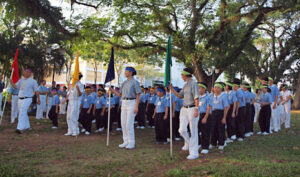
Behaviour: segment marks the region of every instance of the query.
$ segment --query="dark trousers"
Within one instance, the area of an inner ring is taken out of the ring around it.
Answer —
[[[86,112],[90,109],[88,108],[82,108],[80,112],[79,118],[79,122],[81,123],[83,127],[87,132],[91,132],[92,119],[92,115],[91,113],[89,114]]]
[[[117,105],[119,104],[115,105],[115,107],[110,110],[112,110],[111,113],[112,122],[118,122],[118,117],[117,112],[119,105]]]
[[[203,125],[202,121],[205,115],[205,113],[201,113],[200,116],[199,122],[198,123],[198,127],[200,126],[201,133],[201,137],[199,134],[199,144],[201,144],[202,149],[204,149],[208,150],[210,141],[210,115],[207,119],[206,123],[204,124]]]
[[[58,114],[56,112],[56,106],[52,106],[48,114],[49,119],[52,121],[54,127],[55,125],[57,128],[58,124]]]
[[[173,123],[173,136],[176,138],[180,138],[179,129],[179,119],[180,111],[175,111],[175,116],[172,123]]]
[[[224,110],[216,110],[212,112],[211,119],[211,144],[215,146],[217,145],[217,141],[218,143],[218,145],[223,146],[225,141],[225,124],[222,123],[222,121],[224,114]]]
[[[236,131],[235,118],[232,118],[233,106],[234,105],[230,105],[230,107],[226,116],[227,133],[227,137],[230,138],[237,133],[235,133]]]
[[[138,110],[137,118],[138,124],[138,126],[145,126],[145,114],[146,104],[144,103],[139,103]]]
[[[251,104],[250,107],[250,120],[251,118],[250,127],[250,132],[254,132],[254,124],[255,110],[254,104]]]
[[[170,108],[168,108],[168,114],[167,119],[162,122],[164,122],[165,136],[168,138],[170,138]]]
[[[154,126],[154,119],[152,119],[152,117],[154,113],[155,105],[153,104],[148,104],[147,117],[147,118],[149,122],[148,126],[149,125],[150,126]]]
[[[103,128],[104,126],[104,116],[101,116],[102,109],[96,109],[95,112],[96,123],[96,127],[97,131],[99,128]]]
[[[167,141],[167,137],[164,135],[166,135],[165,131],[164,122],[163,116],[164,118],[165,113],[156,113],[154,121],[155,122],[155,126],[156,140],[158,142],[165,142]]]
[[[260,111],[259,116],[259,124],[261,131],[261,132],[265,132],[269,133],[270,125],[271,112],[271,108],[269,104],[268,106],[263,106]]]
[[[104,128],[107,129],[108,128],[108,108],[106,108],[104,115]],[[110,126],[109,130],[112,131],[112,116],[111,114],[110,121],[110,125],[109,126]],[[112,109],[112,107],[110,113],[114,112],[112,110]]]
[[[247,133],[251,132],[251,122],[250,107],[250,103],[248,103],[246,104],[246,108],[245,113],[246,111],[245,116],[245,133]]]
[[[236,127],[236,134],[237,138],[244,138],[245,130],[245,115],[246,107],[240,107],[238,111],[238,114],[235,119]]]

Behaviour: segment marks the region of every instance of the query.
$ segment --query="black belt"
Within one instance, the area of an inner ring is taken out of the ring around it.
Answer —
[[[196,106],[194,105],[190,105],[188,106],[184,106],[184,108],[191,108]]]
[[[18,96],[18,94],[17,94],[13,94],[11,95]]]
[[[137,98],[123,98],[123,100],[135,100]]]
[[[24,99],[33,98],[31,97],[19,97],[19,99],[23,100]]]

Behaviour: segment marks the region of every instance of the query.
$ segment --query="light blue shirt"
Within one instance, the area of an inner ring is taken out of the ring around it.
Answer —
[[[48,88],[42,85],[40,85],[38,89],[39,92],[48,92]]]
[[[255,100],[255,94],[253,92],[249,92],[250,94],[250,102],[251,104],[252,100]]]
[[[133,78],[130,80],[125,80],[120,89],[120,93],[122,94],[122,98],[136,98],[136,95],[141,93],[140,85],[138,81]]]
[[[168,102],[168,107],[170,107],[170,95],[168,92],[165,96],[165,98]],[[172,105],[174,103],[176,98],[174,97],[176,97],[172,92]]]
[[[275,102],[276,96],[279,96],[280,93],[278,87],[275,85],[270,86],[268,87],[272,90],[271,91],[272,102]]]
[[[110,102],[111,108],[113,108],[115,107],[115,99],[114,101],[113,97],[110,98],[111,104]],[[109,108],[109,97],[106,97],[106,107]]]
[[[82,96],[81,103],[83,106],[83,108],[89,108],[91,103],[92,105],[93,103],[93,99],[91,95],[88,96],[84,95],[86,96]]]
[[[60,104],[60,100],[58,95],[55,95],[52,99],[52,106],[56,106],[56,104]]]
[[[260,102],[263,103],[272,103],[272,98],[271,94],[267,92],[266,94],[264,93],[261,94],[261,97]]]
[[[237,102],[241,103],[239,105],[239,109],[241,107],[245,107],[246,105],[245,96],[244,92],[240,87],[236,92]]]
[[[164,97],[158,97],[156,100],[155,104],[156,108],[156,113],[163,113],[165,112],[165,108],[169,105],[167,99]]]
[[[157,97],[155,94],[154,95],[150,95],[148,98],[149,104],[155,104]]]
[[[139,102],[142,103],[146,103],[147,99],[147,94],[143,93],[140,95]]]
[[[205,94],[201,96],[200,94],[199,101],[199,109],[198,107],[199,113],[206,113],[207,108],[210,104],[210,100],[211,96],[210,98],[209,94],[205,93]]]
[[[236,92],[233,90],[231,90],[231,91],[227,93],[228,97],[228,104],[233,105],[235,101],[236,103],[237,101]]]
[[[113,98],[115,101],[116,106],[118,104],[120,104],[120,97],[116,95],[113,95]]]
[[[179,112],[181,108],[183,105],[183,99],[176,97],[175,98],[175,111]]]
[[[247,104],[249,104],[251,101],[251,95],[249,91],[245,91],[247,92],[244,92],[246,103]]]
[[[228,101],[227,94],[223,92],[224,93],[221,93],[217,98],[215,94],[213,97],[210,97],[210,105],[213,111],[216,110],[224,110],[228,105]]]
[[[102,95],[101,97],[97,97],[94,103],[97,110],[98,109],[102,109],[104,105],[105,107],[106,105],[107,104],[105,99]]]
[[[11,94],[14,95],[18,95],[19,91],[19,89],[15,89],[15,88],[11,86],[10,91]]]

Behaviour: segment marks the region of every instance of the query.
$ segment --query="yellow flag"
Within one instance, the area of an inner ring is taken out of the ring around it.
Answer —
[[[73,89],[75,85],[79,80],[79,53],[77,50],[77,55],[75,63],[75,68],[73,76],[72,85]]]

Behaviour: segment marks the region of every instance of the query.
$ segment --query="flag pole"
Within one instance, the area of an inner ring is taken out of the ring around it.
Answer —
[[[110,131],[109,133],[110,125],[110,115],[111,101],[111,95],[110,91],[108,91],[109,95],[109,103],[108,114],[108,118],[107,133],[107,144],[105,145],[109,146],[109,135]],[[111,83],[110,81],[109,88],[111,88]]]
[[[173,156],[173,123],[172,119],[173,115],[171,114],[173,114],[173,110],[171,109],[173,109],[172,105],[173,107],[172,102],[172,94],[171,90],[169,90],[170,94],[170,157],[172,160]],[[170,83],[168,84],[171,84],[171,67],[170,70]]]
[[[6,93],[5,100],[2,111],[1,115],[0,124],[1,126],[2,122],[2,121],[5,109],[6,105],[7,99],[8,94]],[[9,83],[7,87],[8,88],[9,88],[11,84],[10,83],[11,78],[12,80],[13,71],[14,73],[14,68],[12,68],[11,76],[10,77],[8,83]],[[7,92],[7,88],[6,91]]]

